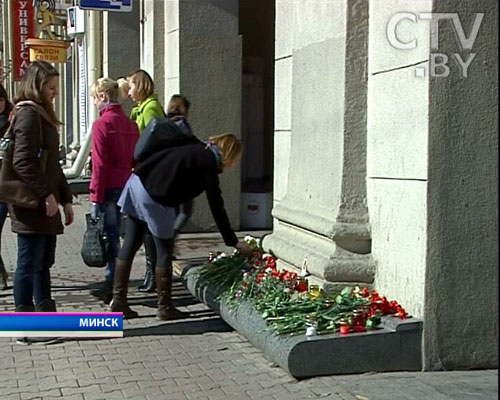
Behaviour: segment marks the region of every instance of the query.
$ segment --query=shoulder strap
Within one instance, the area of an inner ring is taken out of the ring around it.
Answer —
[[[38,112],[37,108],[34,107],[28,104],[23,104],[19,107],[14,107],[9,118],[10,124],[10,125],[7,131],[5,132],[4,137],[7,137],[8,134],[10,139],[14,139],[15,140],[14,130],[15,120],[16,120],[18,111],[24,107],[30,107],[35,110],[38,116],[39,124],[39,143],[40,143],[39,147],[42,148],[43,144],[43,139],[42,122],[40,112]]]

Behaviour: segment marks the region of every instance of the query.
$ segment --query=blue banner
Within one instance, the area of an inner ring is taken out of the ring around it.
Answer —
[[[132,11],[132,0],[80,0],[79,5],[80,9],[90,9],[104,11],[121,11],[128,12]]]
[[[0,331],[6,332],[13,331],[21,331],[25,332],[34,331],[48,331],[52,332],[63,331],[83,332],[94,331],[100,331],[111,332],[123,330],[123,313],[0,313]]]

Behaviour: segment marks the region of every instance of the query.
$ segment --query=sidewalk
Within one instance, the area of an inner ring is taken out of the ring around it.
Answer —
[[[129,297],[132,308],[139,312],[140,318],[125,321],[124,338],[89,340],[69,340],[53,345],[17,345],[14,338],[0,338],[0,399],[124,399],[251,399],[298,400],[319,398],[341,400],[470,400],[493,400],[498,398],[498,370],[412,373],[405,372],[322,377],[298,381],[265,359],[262,353],[241,336],[235,332],[208,308],[191,297],[177,276],[174,282],[174,301],[179,309],[189,313],[189,318],[170,322],[159,322],[154,319],[156,308],[156,295],[139,293],[136,287],[143,275],[145,263],[144,255],[138,253],[133,267]],[[84,228],[84,216],[89,204],[83,195],[75,206],[76,222],[58,239],[57,262],[52,271],[54,298],[60,311],[105,311],[105,305],[90,295],[90,289],[104,278],[104,269],[86,267],[81,260],[80,249]],[[197,259],[207,256],[209,250],[231,252],[232,248],[224,246],[219,234],[185,234],[180,237],[178,248],[180,259]],[[11,286],[16,256],[16,237],[10,233],[10,225],[8,220],[2,235],[2,254],[9,273]],[[13,311],[13,295],[12,288],[0,292],[0,311]],[[257,237],[264,232],[253,232]]]

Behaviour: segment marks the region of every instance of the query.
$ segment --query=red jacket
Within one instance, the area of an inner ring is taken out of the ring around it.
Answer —
[[[135,145],[139,138],[139,130],[136,123],[134,122],[125,115],[120,104],[112,104],[105,106],[100,112],[100,118],[94,122],[92,129],[92,174],[90,186],[90,201],[103,203],[105,190],[123,188],[130,175],[132,170],[133,156]]]

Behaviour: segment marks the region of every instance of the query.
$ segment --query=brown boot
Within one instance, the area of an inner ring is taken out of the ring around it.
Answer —
[[[122,312],[125,319],[138,317],[138,313],[134,311],[128,306],[127,297],[129,279],[132,263],[124,260],[116,259],[114,282],[113,289],[113,298],[110,304],[110,311],[115,312]]]
[[[172,277],[173,269],[171,263],[169,267],[163,268],[156,268],[156,284],[158,296],[158,307],[156,319],[162,321],[175,319],[186,318],[185,314],[175,309],[172,300]]]

